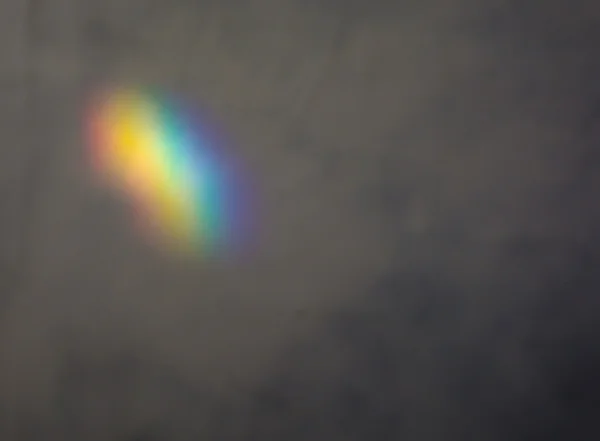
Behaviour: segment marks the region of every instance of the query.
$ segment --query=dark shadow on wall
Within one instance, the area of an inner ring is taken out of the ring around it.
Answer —
[[[218,397],[180,379],[173,370],[148,363],[131,352],[102,355],[65,351],[53,415],[48,424],[33,419],[23,420],[20,440],[29,441],[45,439],[104,439],[128,441],[169,441],[205,439],[230,441],[387,440],[451,441],[468,440],[590,440],[600,435],[596,422],[600,403],[599,359],[598,354],[600,293],[600,242],[568,250],[569,265],[557,274],[546,274],[546,279],[534,293],[516,283],[502,284],[500,280],[478,289],[477,295],[529,296],[537,300],[525,306],[517,303],[500,311],[482,307],[471,297],[469,283],[458,286],[436,274],[421,271],[392,273],[382,278],[355,306],[333,316],[315,335],[291,346],[252,392]],[[553,244],[522,250],[533,265]]]
[[[570,266],[559,276],[547,274],[547,281],[538,292],[519,292],[539,300],[526,309],[511,309],[495,314],[468,307],[464,291],[470,288],[452,286],[434,274],[392,274],[376,286],[361,305],[344,315],[333,319],[331,324],[312,340],[299,345],[282,358],[282,365],[257,393],[249,406],[252,424],[249,440],[419,440],[585,440],[597,437],[600,432],[595,422],[600,408],[600,359],[598,355],[600,299],[600,277],[596,270],[600,262],[600,242],[572,251]],[[477,321],[476,314],[488,315],[477,331],[469,324]],[[521,289],[513,285],[513,293],[505,292],[508,297]],[[489,291],[498,291],[490,284]]]

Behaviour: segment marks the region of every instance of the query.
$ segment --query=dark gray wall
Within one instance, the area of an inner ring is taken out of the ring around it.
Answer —
[[[251,0],[241,1],[127,0],[3,0],[0,4],[0,140],[0,438],[4,440],[150,441],[205,440],[365,440],[444,441],[594,440],[600,435],[600,355],[598,318],[600,297],[600,173],[600,8],[595,1],[425,0]],[[198,102],[225,127],[240,155],[257,179],[262,195],[260,248],[252,259],[215,267],[179,261],[151,247],[132,232],[124,205],[90,180],[80,133],[87,98],[97,85],[112,81],[155,85]]]

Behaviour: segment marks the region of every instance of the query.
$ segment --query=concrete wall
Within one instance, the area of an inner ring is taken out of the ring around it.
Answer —
[[[598,126],[600,9],[594,1],[489,0],[469,1],[248,0],[244,2],[200,0],[3,0],[0,4],[0,362],[0,440],[16,440],[279,440],[593,440],[600,433],[593,420],[600,408],[598,338],[600,235]],[[81,133],[87,100],[96,87],[107,82],[153,84],[198,103],[215,117],[235,142],[234,148],[257,179],[262,199],[260,245],[254,258],[219,266],[180,261],[148,245],[135,234],[123,204],[91,180]]]

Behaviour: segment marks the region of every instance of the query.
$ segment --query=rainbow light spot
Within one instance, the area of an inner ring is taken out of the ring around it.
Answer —
[[[227,155],[215,140],[209,141],[206,131],[202,130],[192,111],[181,102],[155,91],[131,88],[109,91],[98,95],[93,101],[88,126],[92,164],[95,170],[115,188],[126,194],[133,205],[139,226],[154,241],[166,245],[172,249],[210,257],[227,256],[240,250],[240,246],[247,241],[249,232],[249,182],[245,180],[239,163],[231,155]]]

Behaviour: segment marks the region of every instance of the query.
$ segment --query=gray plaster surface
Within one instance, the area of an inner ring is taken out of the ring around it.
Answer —
[[[0,441],[357,440],[450,441],[597,440],[600,411],[600,271],[600,148],[600,7],[594,1],[428,0],[245,0],[1,0],[0,9]],[[87,100],[98,85],[109,82],[155,85],[207,108],[235,141],[235,150],[256,177],[262,198],[260,243],[253,258],[226,265],[203,265],[177,260],[139,239],[122,204],[90,179],[81,132]]]

